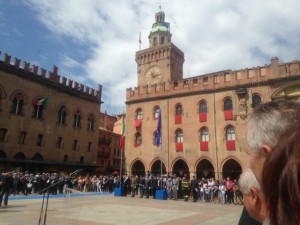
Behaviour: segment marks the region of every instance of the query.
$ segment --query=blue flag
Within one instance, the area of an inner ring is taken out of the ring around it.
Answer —
[[[159,112],[157,120],[157,127],[155,137],[155,144],[158,148],[160,146],[161,142],[161,112],[159,109]]]

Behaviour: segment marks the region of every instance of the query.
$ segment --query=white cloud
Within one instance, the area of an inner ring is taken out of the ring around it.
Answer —
[[[258,0],[246,1],[218,0],[214,1],[206,0],[201,1],[197,0],[182,1],[178,0],[162,1],[162,8],[165,12],[167,21],[171,22],[172,42],[185,53],[184,77],[189,77],[227,69],[239,69],[267,64],[272,56],[278,56],[283,62],[300,58],[300,21],[298,17],[300,5],[300,1],[292,0],[262,1]],[[31,5],[34,9],[39,20],[54,34],[63,39],[68,39],[81,46],[86,46],[87,58],[82,62],[76,62],[75,58],[66,53],[61,53],[68,55],[62,65],[68,67],[82,65],[88,78],[103,85],[103,101],[108,105],[118,108],[125,100],[126,88],[136,86],[136,65],[134,60],[135,54],[139,47],[138,43],[139,31],[142,35],[142,48],[148,48],[148,37],[151,27],[154,22],[154,15],[158,8],[158,3],[144,0],[116,0],[112,1],[96,0],[63,0],[59,1],[41,0],[31,0]]]

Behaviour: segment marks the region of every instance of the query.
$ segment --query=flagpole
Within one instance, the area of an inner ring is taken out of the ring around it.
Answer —
[[[123,154],[123,151],[121,147],[121,157],[120,170],[120,184],[121,186],[122,176],[122,167],[123,161],[122,163],[123,159],[122,161],[123,156],[122,158]]]
[[[161,190],[163,190],[163,186],[162,182],[163,184],[162,170],[162,141],[160,146],[161,154],[161,163],[160,168],[161,166],[160,170],[161,168]]]

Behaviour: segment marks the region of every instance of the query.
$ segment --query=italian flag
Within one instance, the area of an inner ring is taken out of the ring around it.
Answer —
[[[37,106],[41,106],[45,107],[46,106],[48,101],[48,97],[47,97],[43,99],[39,99],[34,102],[34,105]]]
[[[123,150],[124,146],[124,139],[125,139],[124,135],[125,127],[124,120],[124,116],[123,114],[122,119],[121,131],[120,142],[120,149]]]

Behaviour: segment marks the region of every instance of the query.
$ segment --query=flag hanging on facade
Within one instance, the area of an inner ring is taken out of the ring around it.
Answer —
[[[34,106],[40,106],[45,107],[46,106],[48,101],[48,97],[42,99],[38,99],[35,101],[33,103]]]
[[[124,146],[124,142],[125,136],[124,138],[125,127],[124,120],[124,116],[123,114],[122,119],[121,131],[120,142],[120,149],[123,150]]]
[[[160,146],[161,142],[161,111],[159,110],[157,121],[157,127],[155,135],[155,144],[158,148]]]

